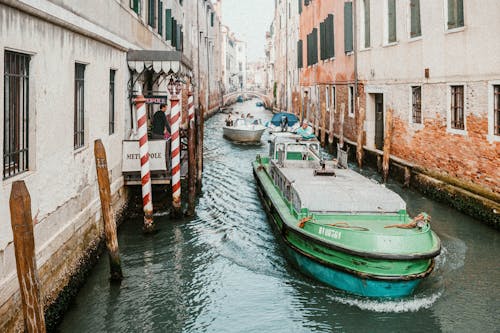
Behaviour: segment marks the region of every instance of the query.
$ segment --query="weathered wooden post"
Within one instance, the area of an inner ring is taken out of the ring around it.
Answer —
[[[121,281],[123,277],[117,237],[117,233],[116,224],[111,204],[111,195],[109,175],[106,152],[101,140],[99,139],[94,141],[94,150],[96,167],[98,184],[104,227],[107,248],[109,253],[110,273],[110,279],[113,281]]]
[[[22,302],[25,330],[28,332],[46,332],[43,305],[41,300],[38,275],[37,271],[33,227],[33,222],[31,212],[31,198],[24,181],[17,181],[12,184],[10,199],[11,222],[13,233],[17,273],[19,283]]]
[[[170,97],[171,105],[171,154],[172,176],[171,180],[172,194],[172,207],[171,216],[174,218],[179,218],[182,216],[181,195],[181,178],[180,173],[181,169],[180,158],[181,151],[180,140],[181,107],[179,97],[175,91]]]
[[[357,147],[356,151],[357,161],[360,168],[362,168],[364,149],[363,151],[364,127],[365,117],[366,115],[365,108],[359,108],[359,114],[357,126]]]
[[[152,190],[149,157],[149,151],[147,127],[147,116],[145,104],[146,100],[142,94],[134,99],[137,112],[138,131],[140,151],[141,172],[142,197],[143,201],[144,219],[143,230],[146,234],[154,231],[153,218]]]
[[[390,157],[391,145],[393,130],[393,109],[389,108],[386,113],[385,136],[384,140],[383,159],[382,168],[383,172],[383,176],[384,182],[387,182],[388,177],[389,173],[389,167]]]
[[[326,131],[326,93],[325,88],[323,85],[321,88],[320,98],[321,118],[321,133],[320,138],[321,146],[325,147]]]
[[[204,116],[204,107],[201,103],[198,108],[196,125],[197,129],[196,131],[197,137],[197,169],[196,167],[197,173],[197,193],[201,193],[202,187],[202,183],[203,161],[203,138],[204,132],[203,134]]]
[[[303,114],[303,106],[302,93],[300,87],[299,88],[299,115],[298,115],[300,122],[302,122]]]
[[[345,107],[346,106],[345,103],[341,103],[341,108],[340,121],[339,140],[339,144],[342,149],[344,145],[344,138],[343,134],[344,128]]]
[[[332,105],[332,106],[330,109],[329,131],[328,141],[330,145],[331,144],[334,142],[334,132],[335,134],[334,127],[334,122],[336,110],[335,105]]]
[[[195,146],[196,142],[195,131],[195,116],[194,101],[193,94],[189,91],[188,98],[188,162],[188,203],[187,216],[193,216],[195,212],[196,186],[196,155]]]

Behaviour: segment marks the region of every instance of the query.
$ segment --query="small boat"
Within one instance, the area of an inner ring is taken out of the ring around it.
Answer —
[[[398,298],[412,294],[419,282],[433,271],[435,257],[441,252],[440,238],[431,230],[429,216],[423,213],[412,219],[406,211],[406,204],[400,196],[383,186],[347,168],[346,157],[338,161],[324,161],[320,157],[318,140],[304,140],[287,132],[274,136],[270,142],[270,156],[264,157],[258,156],[253,163],[253,169],[263,204],[278,235],[284,241],[288,259],[304,273],[335,288],[360,296]]]
[[[256,106],[259,107],[263,107],[264,105],[265,104],[261,101],[257,101],[259,102],[256,102]]]
[[[237,97],[237,101],[238,103],[242,103],[244,101],[242,96],[241,95]]]
[[[240,142],[259,142],[263,133],[267,129],[262,123],[261,119],[247,118],[239,118],[234,120],[232,126],[227,125],[223,127],[223,136],[233,141]]]
[[[294,132],[300,127],[299,120],[295,114],[282,112],[280,113],[273,114],[273,118],[265,125],[273,132]]]

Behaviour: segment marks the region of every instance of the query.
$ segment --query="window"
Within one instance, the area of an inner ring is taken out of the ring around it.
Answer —
[[[345,2],[344,5],[344,41],[345,53],[352,52],[353,50],[353,23],[352,6],[352,2]]]
[[[371,41],[369,40],[371,39],[370,32],[370,0],[364,0],[364,47],[368,49],[371,45]]]
[[[464,86],[451,86],[451,110],[450,108],[451,114],[451,128],[454,129],[465,130],[464,117]]]
[[[334,28],[333,21],[334,17],[330,14],[324,21],[320,23],[320,56],[321,60],[329,59],[334,57]]]
[[[159,0],[158,3],[158,31],[159,35],[163,36],[163,2]]]
[[[148,0],[148,25],[154,28],[155,26],[155,1],[153,0]]]
[[[303,68],[303,41],[301,40],[299,40],[297,44],[298,60],[298,69]]]
[[[308,66],[315,65],[318,61],[318,29],[314,28],[312,32],[307,36],[307,62]]]
[[[211,27],[214,27],[214,12],[211,12],[211,17],[210,15],[211,21]]]
[[[463,0],[447,0],[447,28],[449,29],[453,29],[457,28],[465,26],[464,25],[464,15]]]
[[[388,25],[387,27],[388,29],[388,43],[393,43],[397,41],[396,19],[396,4],[395,0],[387,0],[388,8],[388,17],[387,15],[388,21],[387,20]]]
[[[4,135],[3,150],[3,179],[6,179],[28,170],[29,166],[29,70],[30,56],[25,54],[7,51],[5,51],[4,66],[4,126],[3,131]]]
[[[349,86],[348,89],[348,97],[349,99],[348,112],[350,116],[354,116],[355,111],[355,107],[354,100],[355,99],[354,92],[354,88],[353,86]]]
[[[130,3],[130,7],[136,14],[140,15],[141,11],[141,6],[140,8],[141,1],[139,0],[131,0]]]
[[[420,9],[420,0],[410,0],[410,37],[413,38],[421,36],[421,30]]]
[[[171,9],[166,9],[165,12],[165,39],[168,40],[172,40],[172,16]]]
[[[416,124],[421,124],[422,122],[421,109],[421,87],[419,86],[413,86],[412,88],[411,86],[412,92],[412,122]]]
[[[75,65],[75,80],[74,103],[74,148],[77,149],[83,147],[85,143],[84,140],[84,81],[85,65],[77,63]]]
[[[109,134],[111,135],[115,133],[115,78],[116,70],[110,70],[110,74],[109,93]]]
[[[299,16],[302,12],[302,0],[298,0],[298,10]]]
[[[330,104],[332,105],[332,110],[336,109],[336,90],[335,86],[331,86],[331,95],[330,102],[331,100]]]
[[[499,136],[500,136],[500,85],[494,85],[493,88],[493,99],[494,103],[493,112],[494,112],[493,117],[494,127],[493,131],[494,135]]]

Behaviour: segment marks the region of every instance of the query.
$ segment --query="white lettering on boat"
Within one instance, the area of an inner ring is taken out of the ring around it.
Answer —
[[[336,239],[340,239],[342,234],[340,233],[342,232],[330,229],[328,229],[323,227],[319,227],[319,234],[330,238]]]

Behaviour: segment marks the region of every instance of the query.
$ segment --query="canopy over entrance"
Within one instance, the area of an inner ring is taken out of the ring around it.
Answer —
[[[192,77],[192,63],[182,52],[176,51],[139,50],[132,50],[127,52],[127,60],[129,68],[139,74],[145,70],[152,70],[158,74],[163,73],[161,74],[173,75],[177,77]]]

